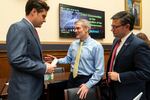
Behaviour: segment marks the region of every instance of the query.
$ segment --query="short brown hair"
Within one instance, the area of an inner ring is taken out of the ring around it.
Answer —
[[[114,19],[112,20],[116,19],[120,19],[122,25],[124,25],[129,24],[130,26],[130,30],[133,30],[134,25],[135,21],[135,17],[130,13],[126,11],[121,11],[111,17],[111,19]]]
[[[49,7],[45,1],[41,0],[28,0],[25,7],[26,16],[27,14],[28,16],[34,7],[37,11],[38,12],[42,12],[44,8],[47,12],[49,9]]]

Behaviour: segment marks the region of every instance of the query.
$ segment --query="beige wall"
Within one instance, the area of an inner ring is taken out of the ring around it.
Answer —
[[[47,18],[46,20],[47,22],[43,24],[42,28],[40,29],[38,29],[41,41],[42,42],[71,42],[74,40],[72,39],[65,39],[59,38],[59,24],[58,9],[59,3],[63,3],[65,4],[78,6],[87,8],[105,11],[105,30],[106,34],[105,35],[105,39],[101,40],[97,40],[103,43],[109,44],[112,43],[113,37],[111,30],[110,32],[111,26],[110,28],[111,22],[110,17],[120,10],[124,10],[125,1],[123,0],[46,0],[46,1],[50,7],[50,12],[49,10]],[[22,16],[23,18],[25,14],[24,11],[24,7],[27,0],[3,0],[2,2],[1,0],[0,9],[1,14],[0,17],[0,41],[5,41],[6,39],[5,40],[7,32],[7,31],[10,25],[11,24],[22,19]],[[150,0],[142,0],[142,29],[140,30],[134,30],[135,32],[136,33],[140,31],[145,32],[150,38],[150,33],[149,35],[150,30],[149,25],[150,27],[150,14],[148,10],[150,9],[149,4],[150,4]]]

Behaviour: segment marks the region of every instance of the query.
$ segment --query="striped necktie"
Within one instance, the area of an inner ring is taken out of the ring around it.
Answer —
[[[84,42],[80,42],[80,45],[78,49],[75,61],[73,72],[73,77],[75,78],[77,76],[78,72],[78,68],[80,59],[81,51],[83,43]]]

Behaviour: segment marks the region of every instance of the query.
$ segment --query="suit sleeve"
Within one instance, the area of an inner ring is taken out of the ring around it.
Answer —
[[[120,75],[121,83],[126,84],[126,83],[130,83],[140,81],[150,80],[150,49],[147,45],[143,43],[144,44],[141,44],[138,46],[137,47],[135,50],[133,60],[134,66],[131,67],[134,67],[134,70],[126,72],[120,73]]]
[[[15,24],[11,26],[8,32],[6,41],[8,56],[10,62],[13,68],[20,71],[31,74],[38,76],[40,76],[44,74],[46,69],[46,65],[40,60],[35,59],[33,60],[30,53],[31,53],[33,52],[28,52],[27,50],[28,48],[27,43],[28,45],[26,34],[26,32],[24,28],[21,28],[19,27]]]

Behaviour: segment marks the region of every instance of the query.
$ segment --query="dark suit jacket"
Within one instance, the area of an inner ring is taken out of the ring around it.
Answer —
[[[9,61],[12,67],[12,72],[9,83],[8,95],[8,99],[11,100],[36,100],[38,99],[42,92],[44,79],[43,75],[44,75],[46,69],[46,65],[44,63],[42,59],[42,56],[40,42],[35,29],[26,19],[21,20],[21,21],[11,25],[8,32],[7,37],[6,43],[7,47]]]
[[[119,73],[120,77],[121,83],[112,81],[111,84],[112,89],[114,93],[115,98],[117,98],[114,100],[133,100],[133,98],[141,92],[143,92],[143,95],[141,100],[145,100],[145,80],[149,80],[150,78],[150,50],[147,44],[143,43],[145,42],[143,41],[135,36],[136,35],[131,34],[127,39],[123,45],[117,56],[116,61],[114,65],[114,71]],[[110,62],[111,55],[108,62],[107,71],[108,73]],[[113,45],[112,49],[113,48],[117,40],[118,39],[115,39]]]

